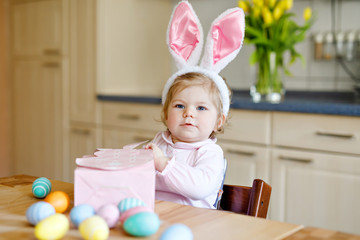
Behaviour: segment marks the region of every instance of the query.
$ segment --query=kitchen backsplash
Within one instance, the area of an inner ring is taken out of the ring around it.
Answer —
[[[293,11],[296,15],[296,20],[299,24],[303,22],[303,9],[309,5],[313,10],[313,14],[318,18],[308,33],[307,39],[296,46],[297,50],[301,52],[306,62],[305,66],[300,60],[294,63],[290,68],[293,75],[292,77],[285,76],[284,84],[287,90],[306,91],[352,91],[356,82],[349,76],[335,57],[329,60],[315,60],[315,47],[314,36],[319,33],[326,34],[333,31],[337,32],[342,31],[345,35],[345,39],[349,31],[355,31],[355,42],[358,49],[357,55],[357,59],[352,61],[344,61],[347,67],[359,78],[360,76],[360,43],[360,0],[294,0]],[[230,86],[234,89],[248,90],[255,78],[255,67],[249,65],[249,57],[253,49],[251,45],[244,45],[237,58],[220,74],[227,79]],[[228,8],[237,6],[237,0],[191,0],[194,9],[197,13],[206,35],[212,21],[222,12]],[[174,5],[179,1],[174,0]]]

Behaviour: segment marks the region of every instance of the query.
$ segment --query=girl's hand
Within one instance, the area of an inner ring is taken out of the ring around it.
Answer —
[[[146,144],[145,149],[152,149],[153,151],[153,155],[155,164],[155,168],[157,171],[162,172],[166,167],[167,163],[170,159],[165,156],[160,148],[156,145],[152,143],[151,143],[147,145]]]

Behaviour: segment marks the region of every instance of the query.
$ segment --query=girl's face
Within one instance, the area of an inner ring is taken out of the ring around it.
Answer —
[[[208,139],[211,133],[219,128],[225,122],[225,116],[222,116],[218,121],[218,115],[216,105],[213,103],[206,87],[198,86],[191,86],[175,94],[168,108],[168,115],[166,121],[166,125],[171,133],[173,142],[185,142],[189,143],[201,141]]]

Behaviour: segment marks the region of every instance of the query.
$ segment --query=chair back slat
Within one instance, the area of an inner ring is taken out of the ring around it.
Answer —
[[[251,189],[251,193],[249,201],[248,212],[247,210],[247,215],[260,217],[265,218],[266,218],[271,194],[271,186],[262,180],[258,179],[253,180],[253,185]]]
[[[254,179],[252,187],[241,186],[224,184],[222,197],[220,203],[220,209],[251,216],[266,218],[269,204],[270,200],[271,190],[271,186],[266,183],[260,179]]]

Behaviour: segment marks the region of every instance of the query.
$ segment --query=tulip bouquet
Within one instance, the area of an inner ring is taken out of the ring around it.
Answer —
[[[258,64],[258,78],[251,92],[259,95],[252,100],[256,101],[263,96],[269,98],[268,94],[276,93],[278,94],[282,93],[283,89],[280,72],[284,71],[288,75],[292,75],[287,67],[298,58],[303,59],[301,54],[295,49],[295,45],[305,39],[307,31],[313,23],[312,12],[310,7],[304,8],[304,25],[298,25],[293,19],[295,14],[290,12],[293,5],[293,0],[240,0],[238,3],[239,7],[243,9],[246,15],[245,43],[250,44],[254,44],[255,50],[250,58],[250,64]],[[289,52],[290,57],[286,64],[284,62],[284,56],[286,52]],[[279,99],[276,98],[269,101],[275,102]]]

